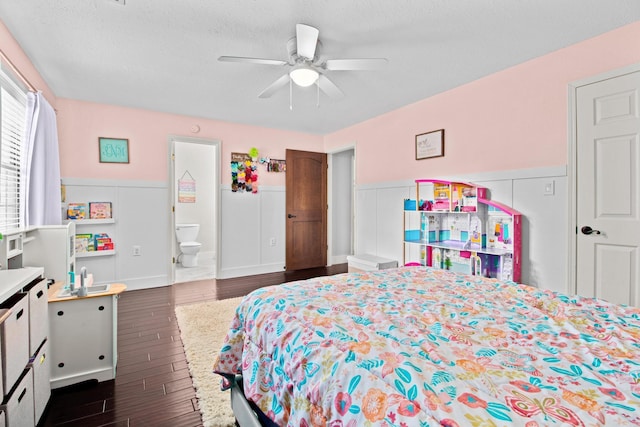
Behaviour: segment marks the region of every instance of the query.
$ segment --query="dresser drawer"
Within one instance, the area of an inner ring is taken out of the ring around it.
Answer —
[[[29,356],[33,356],[47,337],[49,332],[48,317],[48,297],[47,280],[43,279],[37,279],[23,289],[28,294],[29,304]]]
[[[7,397],[4,406],[6,414],[6,427],[31,427],[35,426],[33,389],[33,370],[30,368],[21,372],[22,376],[14,389]]]
[[[7,308],[11,310],[10,314],[4,322],[0,325],[3,390],[5,394],[9,392],[16,382],[29,362],[29,340],[24,338],[29,337],[29,300],[27,294],[19,293],[5,301],[0,308]]]
[[[36,424],[40,421],[45,409],[51,395],[50,378],[50,371],[49,342],[45,340],[32,358],[31,365],[33,373],[34,412]]]

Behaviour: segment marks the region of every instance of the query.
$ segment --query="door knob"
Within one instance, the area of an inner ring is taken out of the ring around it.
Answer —
[[[581,228],[581,232],[586,235],[596,234],[598,235],[602,233],[598,230],[595,230],[593,229],[589,226],[584,226]]]
[[[289,214],[286,216],[289,218],[295,218],[296,216],[297,215]]]

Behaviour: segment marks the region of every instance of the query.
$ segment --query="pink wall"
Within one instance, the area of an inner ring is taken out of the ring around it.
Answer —
[[[568,84],[579,79],[640,62],[640,21],[600,36],[535,59],[342,130],[325,136],[325,147],[327,151],[356,142],[357,170],[358,184],[493,171],[567,165]],[[415,135],[445,128],[445,157],[415,161]]]
[[[222,182],[230,185],[230,152],[247,152],[252,146],[258,148],[260,155],[275,158],[285,158],[285,149],[290,148],[312,151],[323,151],[323,142],[321,136],[284,131],[212,120],[198,119],[190,117],[58,98],[58,124],[61,164],[61,176],[66,177],[103,179],[154,180],[168,180],[168,136],[173,135],[222,140]],[[100,163],[98,153],[98,137],[129,138],[130,164]],[[285,174],[269,173],[259,168],[259,185],[284,185]],[[201,128],[198,133],[190,132],[195,124]]]
[[[245,152],[254,145],[266,156],[283,159],[286,148],[315,151],[332,150],[355,142],[357,146],[357,180],[358,184],[480,172],[567,165],[568,83],[582,78],[640,62],[640,21],[481,79],[323,137],[244,125],[56,98],[5,26],[0,21],[0,47],[22,73],[43,93],[58,112],[58,121],[62,177],[109,179],[167,180],[167,135],[179,135],[222,140],[222,183],[230,183],[229,157],[232,151]],[[129,138],[131,163],[127,165],[105,164],[98,163],[98,136]],[[414,135],[441,128],[445,129],[445,157],[418,161],[414,160]],[[284,175],[262,172],[258,181],[264,185],[284,185]],[[196,135],[190,131],[196,123],[202,129]]]
[[[42,92],[57,111],[61,173],[62,177],[101,179],[156,180],[168,180],[168,136],[173,135],[222,140],[222,183],[229,184],[231,180],[230,171],[230,152],[246,152],[252,147],[258,147],[261,156],[276,158],[285,158],[285,149],[290,148],[313,151],[323,151],[323,138],[320,136],[189,117],[60,98],[56,98],[4,24],[0,20],[0,48],[27,79]],[[98,140],[100,136],[130,139],[130,164],[105,164],[98,161]],[[259,185],[284,185],[285,174],[267,173],[260,167],[259,172]],[[190,130],[197,124],[201,130],[195,134]]]
[[[40,90],[51,105],[56,109],[56,97],[41,76],[12,35],[0,19],[0,48],[13,64],[28,81],[38,90]]]

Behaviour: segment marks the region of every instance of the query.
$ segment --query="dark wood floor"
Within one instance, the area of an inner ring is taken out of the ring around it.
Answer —
[[[54,390],[48,407],[39,425],[44,426],[86,427],[109,426],[150,426],[193,427],[202,425],[201,419],[174,313],[174,306],[207,300],[219,300],[245,295],[253,290],[264,286],[325,275],[347,272],[347,264],[341,264],[333,267],[251,276],[233,279],[200,281],[144,290],[128,291],[122,294],[118,302],[118,361],[116,379],[99,383],[91,382]]]

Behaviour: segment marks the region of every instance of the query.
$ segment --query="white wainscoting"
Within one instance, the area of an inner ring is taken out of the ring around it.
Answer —
[[[171,239],[175,236],[170,226],[169,191],[165,182],[111,181],[65,178],[67,202],[112,201],[115,223],[104,226],[92,226],[91,232],[108,232],[115,241],[116,254],[112,256],[77,259],[78,269],[85,264],[98,283],[122,282],[134,289],[169,285],[171,278]],[[524,283],[555,291],[568,292],[568,201],[566,167],[557,167],[459,176],[419,177],[466,181],[488,187],[492,199],[512,206],[524,215],[523,228],[522,275]],[[221,186],[221,223],[218,278],[228,278],[282,271],[285,267],[285,186],[261,186],[257,194],[232,193],[229,186]],[[415,197],[415,186],[413,180],[362,185],[356,187],[355,252],[372,254],[402,262],[402,221],[403,199]],[[554,195],[544,195],[545,186],[553,182]],[[142,256],[133,256],[133,245],[141,247]],[[276,244],[271,246],[272,237]]]
[[[415,178],[433,178],[474,183],[488,188],[491,199],[513,207],[523,214],[522,282],[544,289],[569,293],[568,280],[568,196],[566,166],[537,169],[508,171],[470,175],[430,177],[424,176]],[[397,260],[402,266],[403,248],[402,244],[403,234],[402,214],[404,198],[415,199],[415,185],[413,181],[371,184],[356,187],[356,233],[355,252],[371,254]],[[551,182],[555,194],[545,195],[545,186]]]
[[[285,218],[286,210],[284,186],[260,186],[257,194],[232,192],[229,186],[222,186],[221,191],[221,233],[222,243],[220,251],[220,269],[218,273],[218,278],[228,278],[283,271],[285,267]],[[275,244],[271,246],[271,238],[275,239]]]
[[[125,283],[129,290],[140,289],[168,285],[170,280],[171,254],[170,239],[174,237],[170,233],[169,198],[167,184],[163,182],[148,181],[96,180],[66,178],[61,181],[66,187],[66,202],[112,202],[112,212],[115,220],[114,224],[78,226],[75,233],[96,233],[105,232],[114,240],[115,255],[76,259],[76,268],[78,272],[83,265],[94,275],[95,283]],[[141,246],[141,256],[133,256],[133,246]]]

